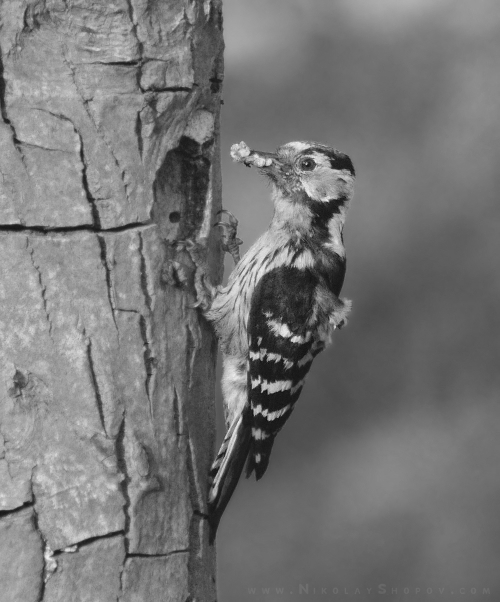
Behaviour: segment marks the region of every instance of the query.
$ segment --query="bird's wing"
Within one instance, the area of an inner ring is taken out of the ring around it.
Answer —
[[[297,400],[314,357],[324,348],[324,344],[315,337],[315,293],[318,282],[317,278],[311,271],[287,267],[279,267],[264,275],[258,284],[252,297],[248,326],[249,359],[248,384],[251,430],[250,448],[247,466],[247,477],[255,470],[256,479],[260,479],[266,470],[275,436],[289,417]]]
[[[250,413],[247,405],[242,413],[236,417],[227,432],[217,456],[210,471],[209,478],[210,486],[208,500],[208,510],[210,530],[210,543],[214,542],[219,522],[239,480],[248,455],[250,444],[250,431],[249,421]]]

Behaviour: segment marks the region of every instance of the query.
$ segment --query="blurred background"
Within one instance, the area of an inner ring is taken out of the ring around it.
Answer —
[[[267,185],[256,172],[230,162],[229,145],[244,140],[253,148],[269,151],[290,140],[308,139],[327,143],[351,155],[359,176],[345,231],[348,265],[344,294],[355,303],[348,327],[337,334],[333,346],[317,358],[296,409],[275,444],[269,469],[262,481],[241,481],[223,519],[218,536],[219,601],[325,599],[447,600],[500,599],[500,3],[490,0],[225,0],[226,69],[222,129],[224,205],[238,216],[245,250],[267,226],[273,214]]]

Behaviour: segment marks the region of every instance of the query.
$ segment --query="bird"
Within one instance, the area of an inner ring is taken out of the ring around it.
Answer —
[[[270,181],[274,213],[268,229],[240,259],[238,246],[242,243],[236,236],[237,219],[228,212],[229,222],[218,222],[224,229],[223,248],[232,254],[236,264],[225,286],[215,287],[211,294],[211,301],[204,309],[204,316],[214,327],[222,354],[223,372],[221,384],[227,432],[209,473],[208,514],[210,529],[210,543],[214,542],[219,522],[246,465],[246,477],[255,474],[256,481],[261,479],[267,469],[275,438],[292,413],[313,360],[329,343],[333,332],[345,325],[352,301],[340,298],[346,270],[346,257],[343,239],[343,230],[347,209],[352,198],[355,170],[349,156],[327,145],[308,141],[296,141],[282,145],[273,153],[253,150],[244,142],[231,146],[231,155],[234,161],[256,168]]]

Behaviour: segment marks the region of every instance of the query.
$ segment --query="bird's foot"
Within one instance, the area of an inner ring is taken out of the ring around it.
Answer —
[[[216,214],[219,216],[226,215],[229,221],[218,221],[214,226],[221,227],[222,231],[221,238],[222,236],[222,249],[231,255],[236,265],[239,262],[240,258],[239,246],[244,242],[236,236],[237,232],[238,220],[232,213],[223,209]]]
[[[176,241],[172,244],[177,252],[185,251],[189,256],[194,266],[194,272],[193,283],[195,294],[195,302],[189,306],[194,309],[198,308],[204,311],[210,309],[215,292],[215,288],[209,280],[208,271],[206,241],[202,242],[196,242],[190,239]],[[175,268],[176,279],[181,286],[185,286],[189,279],[186,273],[184,266],[178,262],[170,262]]]

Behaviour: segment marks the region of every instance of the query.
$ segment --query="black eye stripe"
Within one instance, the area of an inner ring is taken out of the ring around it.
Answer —
[[[333,149],[318,147],[311,147],[304,152],[308,154],[313,153],[317,153],[326,157],[327,157],[330,162],[331,169],[341,170],[345,169],[355,175],[355,171],[351,160],[348,155],[335,150]]]
[[[341,170],[345,170],[349,171],[354,175],[355,173],[353,165],[350,159],[347,155],[344,155],[333,158],[330,158],[330,164],[333,169]]]

